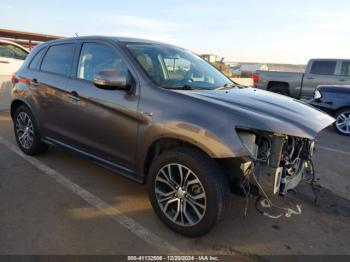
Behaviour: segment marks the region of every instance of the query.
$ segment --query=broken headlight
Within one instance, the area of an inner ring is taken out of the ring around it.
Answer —
[[[311,160],[314,144],[312,140],[287,135],[277,134],[260,131],[239,130],[237,131],[242,143],[250,154],[251,159],[254,163],[254,174],[265,189],[270,192],[283,194],[289,190],[297,186],[300,182],[303,176],[306,163]]]
[[[242,143],[248,151],[253,159],[256,159],[257,153],[256,136],[257,135],[253,133],[248,131],[238,131],[237,133]]]

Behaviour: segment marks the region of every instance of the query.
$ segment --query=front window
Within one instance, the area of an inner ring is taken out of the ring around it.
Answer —
[[[108,69],[117,69],[126,76],[128,76],[128,69],[126,65],[120,56],[115,50],[108,46],[102,44],[96,43],[84,43],[81,51],[78,68],[77,78],[86,80],[93,81],[94,75],[99,72]]]
[[[130,43],[126,45],[134,57],[143,68],[149,77],[157,84],[163,87],[171,89],[181,88],[185,89],[189,88],[200,89],[215,89],[233,85],[233,82],[231,81],[216,69],[205,61],[199,57],[190,52],[180,48],[157,44],[135,43]]]

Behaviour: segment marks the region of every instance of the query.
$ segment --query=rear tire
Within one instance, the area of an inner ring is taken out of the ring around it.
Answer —
[[[48,145],[42,142],[40,134],[34,117],[32,113],[27,106],[21,105],[16,109],[13,120],[15,136],[18,147],[26,154],[31,156],[38,155],[44,152],[48,149]]]
[[[338,133],[345,136],[350,136],[350,107],[346,107],[348,108],[343,108],[343,109],[338,111],[335,115],[336,121],[334,125],[335,128]]]
[[[229,184],[226,177],[216,162],[205,154],[196,149],[185,147],[180,147],[173,150],[165,152],[158,156],[151,165],[148,175],[148,186],[150,201],[158,217],[170,228],[174,231],[183,235],[193,237],[202,236],[210,231],[217,221],[222,219],[229,203]]]

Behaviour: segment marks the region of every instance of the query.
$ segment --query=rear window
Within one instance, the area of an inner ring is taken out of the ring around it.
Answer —
[[[335,75],[336,61],[314,61],[312,65],[312,67],[310,73],[314,74],[323,75]]]
[[[67,76],[70,72],[74,53],[74,45],[72,44],[63,44],[59,45],[51,46],[48,50],[44,58],[43,59],[41,66],[41,70],[44,71],[58,74]]]

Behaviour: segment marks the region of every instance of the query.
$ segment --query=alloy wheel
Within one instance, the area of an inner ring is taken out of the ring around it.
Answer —
[[[336,121],[336,127],[341,133],[349,135],[350,133],[350,111],[344,111],[337,116]]]
[[[204,188],[202,184],[194,172],[184,165],[173,163],[164,166],[160,169],[156,177],[154,190],[155,190],[156,197],[159,207],[169,220],[178,225],[184,227],[193,226],[199,223],[204,217],[206,210],[206,196]]]
[[[26,112],[20,112],[17,117],[16,122],[16,135],[18,139],[18,140],[23,148],[28,149],[32,146],[34,137],[34,131],[33,124],[29,116]]]

